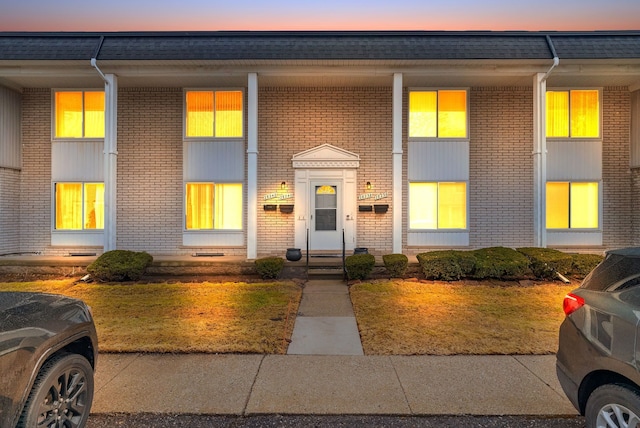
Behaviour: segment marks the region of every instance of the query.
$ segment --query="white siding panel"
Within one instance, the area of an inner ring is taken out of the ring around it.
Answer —
[[[469,177],[469,143],[457,141],[435,141],[433,142],[410,142],[408,146],[408,181],[467,181]]]
[[[21,94],[6,88],[0,86],[0,167],[12,168],[17,169],[21,168]]]
[[[576,246],[602,246],[603,242],[602,233],[601,231],[551,231],[547,230],[547,246],[551,247]]]
[[[465,231],[463,232],[409,232],[407,235],[407,242],[408,246],[418,246],[441,247],[465,247],[469,246],[469,233]]]
[[[602,176],[602,145],[601,141],[579,140],[581,141],[551,141],[547,142],[548,155],[547,158],[547,181],[601,180]]]
[[[196,232],[192,233],[188,232],[183,233],[183,245],[190,247],[201,247],[222,246],[226,247],[231,246],[244,246],[244,234],[242,231],[234,232],[217,232]]]
[[[81,246],[102,247],[104,243],[104,233],[101,229],[100,231],[90,231],[75,232],[62,232],[56,231],[51,234],[51,246],[72,246],[76,247]]]
[[[212,181],[235,182],[243,182],[245,175],[244,168],[245,148],[243,142],[189,142],[184,142],[184,177],[185,181]]]
[[[52,181],[104,181],[104,146],[103,142],[54,142],[52,145]]]

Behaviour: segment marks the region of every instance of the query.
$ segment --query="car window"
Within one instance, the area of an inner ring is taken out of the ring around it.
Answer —
[[[638,280],[634,282],[634,278],[640,275],[640,259],[633,257],[627,257],[617,254],[608,254],[604,260],[586,277],[581,286],[583,288],[596,291],[606,291],[619,290],[622,288],[629,288],[638,284]]]
[[[623,279],[624,280],[619,281],[608,288],[607,287],[607,291],[619,291],[631,288],[636,286],[640,284],[640,273],[628,277]]]

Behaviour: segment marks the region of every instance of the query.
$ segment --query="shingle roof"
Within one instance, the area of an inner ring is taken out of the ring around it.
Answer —
[[[539,32],[327,32],[167,32],[111,33],[0,33],[0,60],[81,60],[91,58],[97,51],[99,60],[405,60],[544,59],[553,57],[546,37],[549,37],[561,59],[585,59],[640,58],[640,32],[591,32],[585,33]]]

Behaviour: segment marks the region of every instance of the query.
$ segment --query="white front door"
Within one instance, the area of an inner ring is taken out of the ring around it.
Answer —
[[[309,195],[310,197],[309,204],[310,210],[309,246],[311,250],[341,250],[343,245],[343,206],[342,181],[332,180],[310,181]]]

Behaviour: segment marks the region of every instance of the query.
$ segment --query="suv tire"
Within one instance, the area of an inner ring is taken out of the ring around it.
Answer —
[[[74,354],[62,354],[46,362],[40,370],[27,400],[17,427],[31,428],[36,426],[59,427],[74,426],[84,427],[88,418],[93,398],[94,388],[93,370],[87,359],[80,355]]]
[[[636,427],[640,422],[640,393],[635,389],[619,384],[607,384],[595,389],[589,397],[587,402],[585,414],[587,428],[614,427]]]

